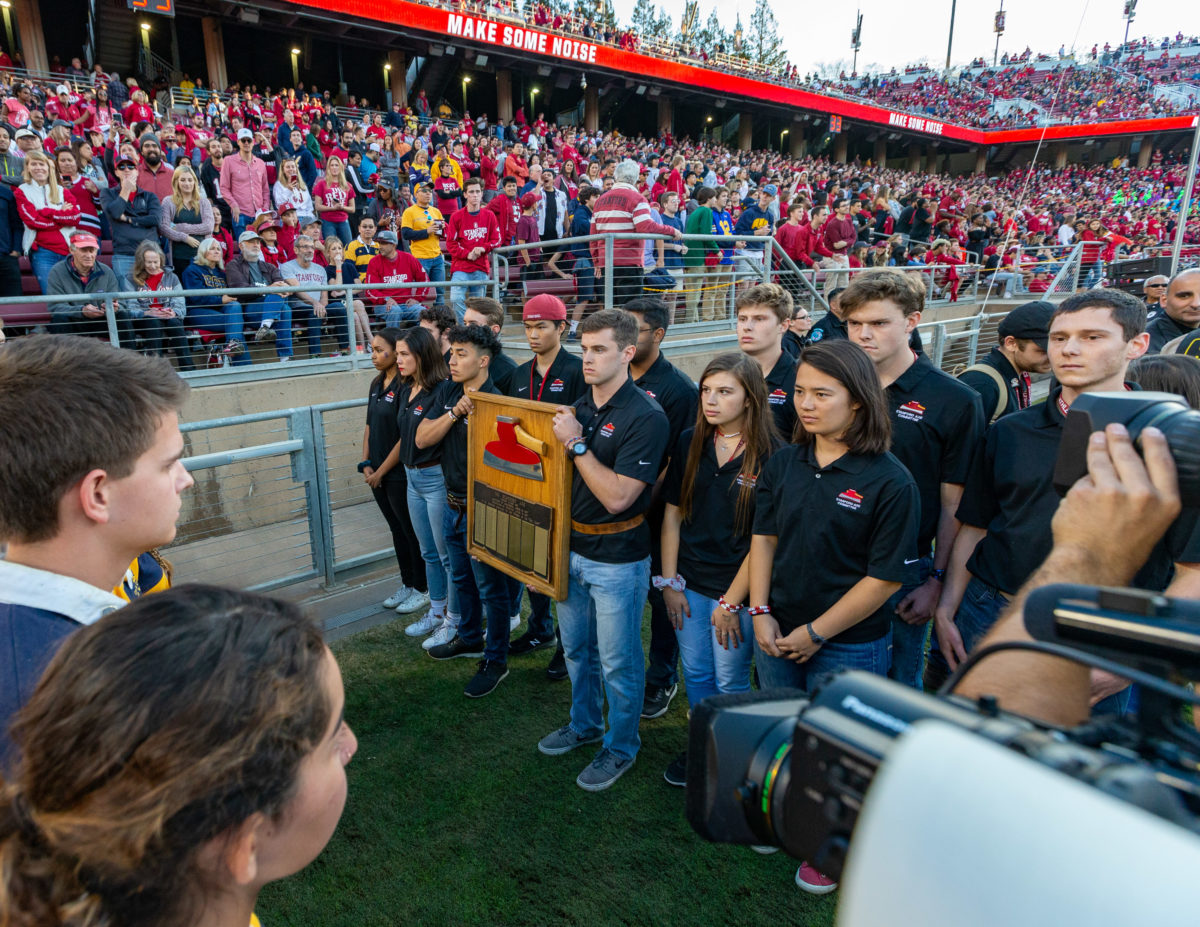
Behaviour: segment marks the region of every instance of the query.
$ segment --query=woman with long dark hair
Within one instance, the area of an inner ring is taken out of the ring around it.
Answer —
[[[448,366],[434,337],[425,328],[413,327],[399,333],[395,344],[397,368],[403,381],[398,397],[399,462],[404,466],[407,479],[407,502],[412,523],[426,567],[430,604],[429,613],[405,629],[413,637],[434,633],[422,644],[427,648],[452,640],[460,615],[453,586],[447,581],[450,574],[448,551],[442,527],[446,497],[444,479],[440,464],[440,446],[419,449],[415,440],[416,430],[429,409],[434,388],[449,376]]]
[[[665,511],[661,538],[663,591],[668,614],[676,630],[690,707],[713,694],[749,691],[754,626],[744,606],[749,591],[748,562],[758,476],[769,457],[782,443],[775,426],[760,365],[740,351],[716,356],[706,367],[700,379],[700,401],[694,428],[684,431],[671,457],[665,484]],[[665,779],[674,785],[684,785],[685,753],[669,766]]]
[[[293,605],[266,597],[205,586],[185,586],[139,599],[67,637],[11,728],[20,755],[0,794],[0,920],[11,927],[71,924],[176,927],[201,923],[251,925],[260,888],[306,867],[324,848],[337,826],[347,795],[346,767],[358,746],[345,718],[341,674],[317,624]]]
[[[795,381],[794,402],[798,417],[794,444],[773,454],[758,479],[755,520],[749,558],[750,613],[753,619],[759,680],[764,688],[786,686],[808,689],[810,681],[826,673],[852,668],[886,676],[891,658],[891,613],[887,601],[903,585],[916,561],[920,495],[909,471],[890,453],[891,423],[887,399],[870,358],[856,345],[847,341],[824,341],[802,351]],[[804,862],[795,876],[799,888],[816,894],[834,890],[836,884]]]
[[[372,364],[378,372],[370,387],[360,469],[390,530],[401,576],[401,585],[382,604],[403,614],[420,610],[429,603],[425,564],[412,523],[407,499],[408,483],[405,468],[400,462],[400,435],[397,415],[403,401],[401,396],[405,386],[397,364],[396,346],[402,334],[394,328],[385,328],[371,339]]]

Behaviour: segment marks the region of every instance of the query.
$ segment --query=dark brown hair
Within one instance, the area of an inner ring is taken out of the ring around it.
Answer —
[[[859,404],[852,422],[841,439],[851,453],[859,455],[876,455],[889,451],[891,440],[891,419],[886,395],[873,364],[864,351],[852,342],[841,340],[819,342],[804,349],[800,355],[799,366],[809,365],[838,381],[848,390],[852,402]],[[792,443],[804,445],[815,439],[798,421]]]
[[[466,308],[471,309],[487,317],[488,324],[503,327],[505,319],[504,310],[500,302],[490,297],[469,297],[464,300]]]
[[[449,368],[437,342],[429,331],[419,326],[415,326],[402,331],[396,341],[405,343],[415,360],[417,369],[411,380],[412,384],[422,389],[431,390],[439,383],[449,377]]]
[[[769,404],[767,387],[760,364],[740,351],[723,353],[713,358],[706,366],[699,380],[702,389],[706,379],[715,373],[729,372],[745,391],[747,402],[742,433],[744,442],[734,529],[739,535],[748,535],[752,527],[756,478],[761,468],[775,448],[783,443],[777,431]],[[691,520],[695,479],[706,445],[713,441],[715,426],[710,425],[703,414],[702,402],[698,405],[695,425],[684,469],[679,509],[684,522]]]
[[[1145,390],[1166,392],[1178,395],[1185,399],[1192,409],[1200,409],[1200,360],[1190,355],[1176,354],[1142,356],[1130,363],[1126,376],[1127,381],[1139,384]]]
[[[780,284],[767,283],[751,286],[735,300],[735,315],[742,308],[749,306],[762,306],[770,308],[775,314],[780,322],[786,322],[791,319],[793,311],[793,296]]]
[[[611,308],[597,311],[583,320],[578,327],[579,334],[595,333],[609,328],[613,331],[614,339],[619,350],[635,345],[638,337],[638,322],[631,313],[619,308]]]
[[[211,878],[198,864],[200,849],[258,812],[279,821],[294,796],[302,762],[321,741],[333,718],[320,675],[326,651],[319,627],[293,605],[266,597],[207,586],[184,586],[138,600],[68,637],[11,728],[21,757],[0,795],[0,922],[10,927],[42,925],[178,925],[193,923]]]
[[[892,268],[877,268],[863,271],[852,277],[850,284],[841,292],[839,307],[844,317],[853,311],[870,302],[889,300],[899,306],[906,317],[924,309],[926,293],[923,283],[912,275]]]
[[[1057,317],[1086,309],[1095,308],[1108,309],[1113,320],[1122,330],[1122,336],[1127,343],[1145,331],[1146,326],[1147,308],[1142,300],[1120,290],[1104,288],[1093,288],[1071,295],[1059,303],[1052,315],[1051,322]]]
[[[54,537],[58,529],[58,507],[63,496],[91,470],[102,469],[114,480],[130,476],[139,458],[150,448],[164,415],[181,410],[189,388],[165,359],[145,357],[133,351],[116,349],[97,339],[60,335],[37,335],[15,340],[0,352],[0,435],[4,435],[5,451],[0,456],[0,538],[31,544]]]

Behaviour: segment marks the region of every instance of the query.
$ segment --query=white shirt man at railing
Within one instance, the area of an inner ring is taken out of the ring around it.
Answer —
[[[258,287],[263,288],[263,295],[237,297],[243,308],[244,319],[248,327],[258,326],[255,341],[275,340],[278,356],[282,362],[292,357],[292,309],[284,293],[268,292],[266,288],[281,287],[285,284],[276,267],[262,260],[262,241],[254,230],[245,230],[238,237],[239,255],[228,262],[225,268],[228,285],[232,289]]]
[[[329,294],[327,290],[315,289],[310,291],[301,290],[291,294],[290,299],[294,321],[303,324],[307,333],[309,358],[319,357],[322,352],[322,332],[327,324],[331,325],[338,345],[338,355],[346,354],[350,348],[345,303],[338,301],[329,304]],[[290,286],[305,286],[322,287],[328,282],[324,267],[314,262],[315,244],[312,238],[301,234],[295,241],[295,259],[279,266],[280,277]]]
[[[118,292],[121,288],[117,276],[107,265],[97,262],[99,243],[95,236],[88,232],[76,231],[69,237],[70,258],[59,262],[50,270],[47,295],[54,296],[79,294],[83,299],[50,303],[51,332],[57,334],[95,335],[108,333],[103,295]],[[119,342],[121,346],[133,347],[133,329],[129,312],[113,302]]]

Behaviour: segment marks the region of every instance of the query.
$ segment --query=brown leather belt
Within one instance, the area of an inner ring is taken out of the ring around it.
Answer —
[[[457,496],[447,491],[446,496],[447,506],[454,511],[464,514],[467,510],[467,498]]]
[[[591,524],[585,524],[572,520],[571,524],[572,530],[582,534],[598,536],[618,534],[635,528],[644,522],[645,518],[642,513],[630,519],[613,523]]]
[[[440,460],[425,462],[426,463],[415,464],[410,468],[414,469],[425,469],[441,465],[440,464]]]

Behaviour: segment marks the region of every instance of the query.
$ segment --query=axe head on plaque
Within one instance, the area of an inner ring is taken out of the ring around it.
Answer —
[[[541,460],[547,449],[546,444],[521,428],[517,417],[497,416],[497,440],[488,442],[485,446],[483,457],[484,464],[505,473],[532,480],[544,481],[544,474]]]

